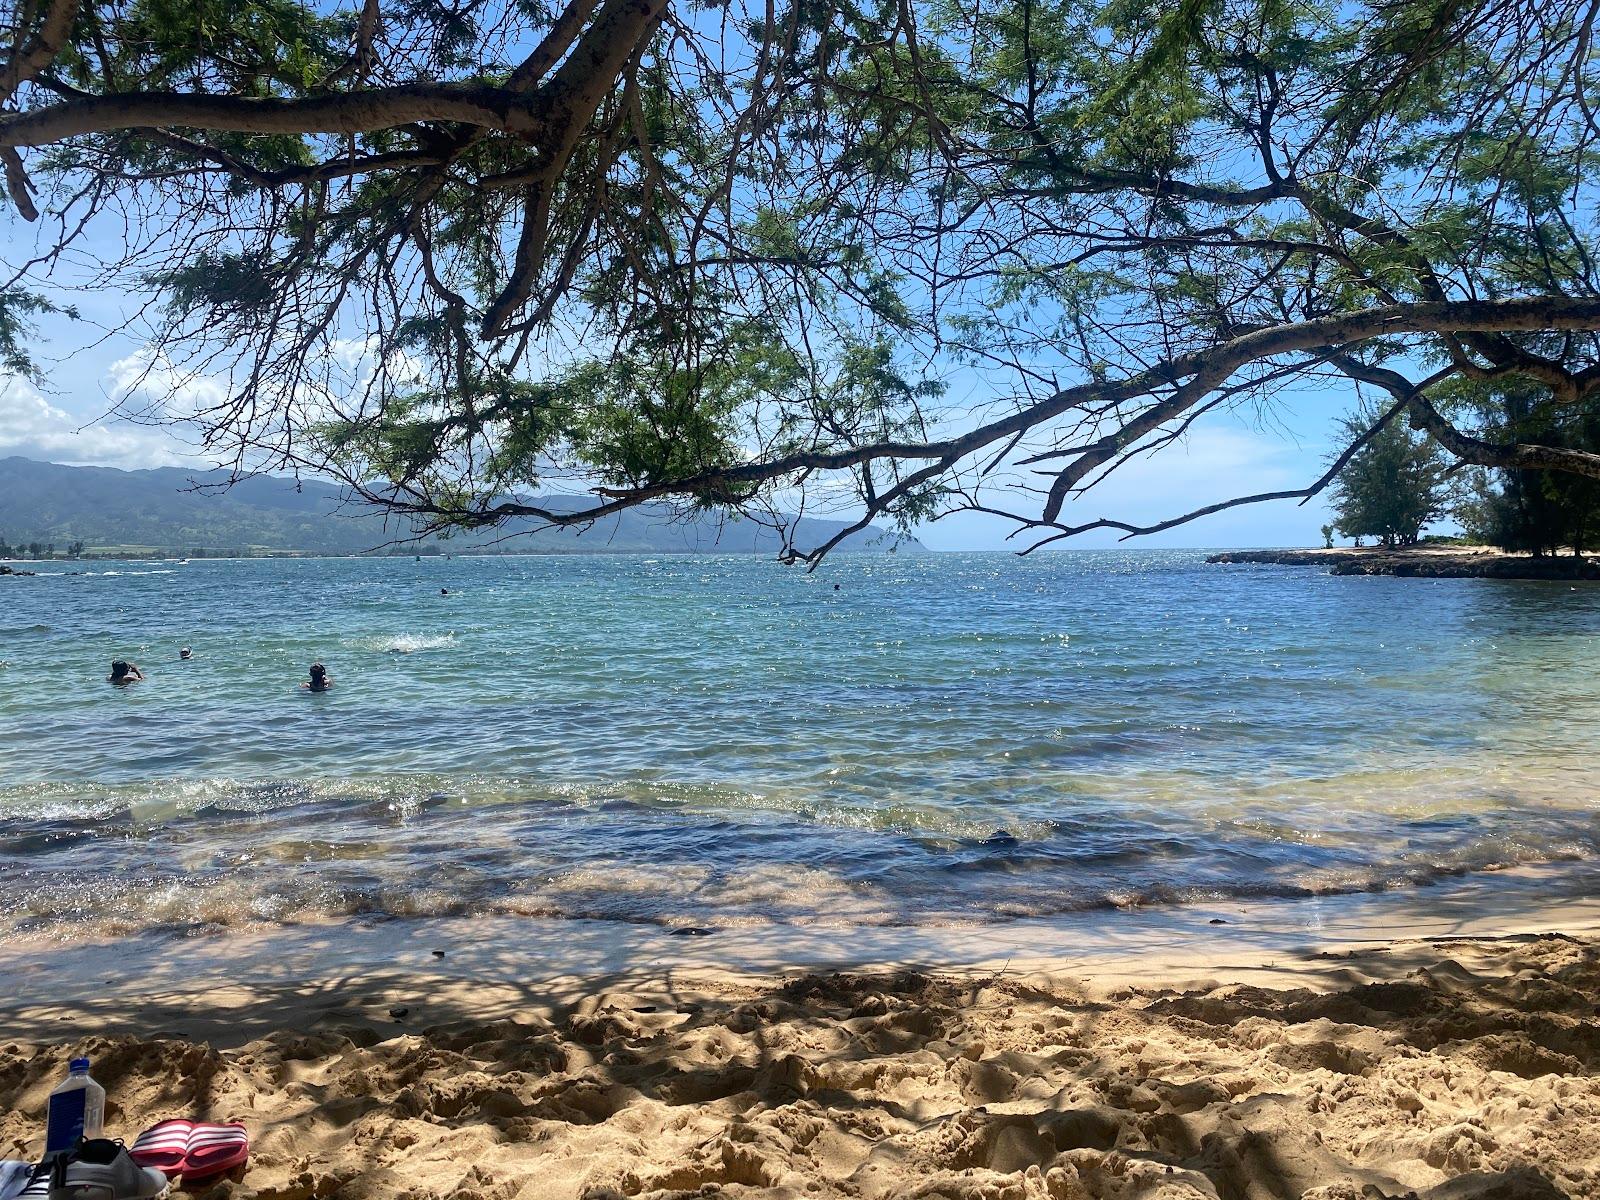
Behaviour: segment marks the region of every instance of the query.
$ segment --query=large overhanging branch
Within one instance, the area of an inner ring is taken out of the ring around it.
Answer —
[[[1302,488],[1277,490],[1236,497],[1202,506],[1178,516],[1142,525],[1112,518],[1102,518],[1076,525],[1050,524],[1032,520],[982,504],[969,505],[967,510],[982,512],[1019,522],[1019,528],[1008,536],[1008,540],[1027,530],[1048,529],[1053,531],[1019,552],[1025,556],[1054,543],[1096,530],[1114,530],[1123,534],[1119,541],[1161,533],[1226,510],[1280,500],[1297,499],[1303,505],[1326,490],[1355,455],[1384,429],[1407,405],[1405,398],[1396,401],[1342,451],[1316,480]]]
[[[184,128],[255,134],[359,134],[427,121],[457,122],[534,138],[546,131],[548,102],[544,97],[502,87],[446,84],[410,84],[302,98],[263,98],[171,92],[140,92],[75,98],[24,113],[0,116],[0,147],[33,147],[50,145],[81,135],[138,129]]]
[[[1092,471],[1155,430],[1194,407],[1218,384],[1248,363],[1286,353],[1361,343],[1377,337],[1427,333],[1442,334],[1525,332],[1539,330],[1596,330],[1600,300],[1529,299],[1504,301],[1435,302],[1381,307],[1358,314],[1262,330],[1172,364],[1172,382],[1187,378],[1187,382],[1092,447],[1086,449],[1053,480],[1043,512],[1044,523],[1055,523],[1074,488]]]
[[[1442,415],[1426,395],[1426,385],[1418,386],[1396,371],[1366,363],[1351,355],[1336,355],[1329,359],[1352,379],[1379,387],[1407,406],[1413,423],[1466,465],[1507,469],[1555,471],[1600,479],[1600,454],[1577,449],[1536,443],[1494,443],[1463,432]]]
[[[1529,298],[1492,301],[1430,302],[1387,306],[1257,330],[1204,349],[1175,356],[1124,379],[1076,385],[953,438],[925,441],[881,441],[850,447],[811,450],[634,485],[596,487],[603,506],[582,516],[559,514],[509,498],[480,506],[440,505],[424,497],[388,501],[391,508],[468,525],[484,525],[516,517],[531,517],[557,524],[577,524],[651,500],[672,497],[718,497],[809,472],[839,472],[884,460],[918,460],[954,464],[998,442],[1040,429],[1068,414],[1165,394],[1112,433],[1076,450],[1073,461],[1055,475],[1040,523],[1055,524],[1069,491],[1094,469],[1135,448],[1140,439],[1196,406],[1237,371],[1253,363],[1288,354],[1359,344],[1380,338],[1469,332],[1600,331],[1600,299]]]
[[[81,135],[140,129],[194,129],[253,134],[360,134],[430,121],[459,123],[538,140],[555,129],[566,136],[588,121],[601,97],[613,88],[621,70],[664,11],[667,0],[611,0],[595,14],[593,3],[580,2],[564,13],[546,39],[503,86],[462,83],[412,83],[388,87],[371,87],[300,97],[257,97],[154,90],[73,95],[56,103],[24,112],[0,115],[0,148],[48,146]],[[60,20],[69,22],[77,6],[57,1],[33,49],[9,64],[0,80],[7,93],[54,58],[65,35]],[[566,54],[547,85],[530,91],[528,86]],[[578,39],[577,30],[592,12],[595,19]]]
[[[259,170],[238,157],[186,138],[190,151],[262,186],[277,186],[394,167],[422,167],[447,161],[485,132],[505,133],[531,144],[536,154],[536,190],[545,195],[555,187],[598,107],[657,24],[668,0],[579,0],[563,12],[544,39],[500,87],[474,83],[412,83],[297,97],[260,97],[149,90],[92,95],[50,79],[40,80],[65,99],[30,111],[0,115],[0,152],[12,201],[25,220],[37,219],[18,148],[54,145],[79,136],[127,131],[156,131],[172,145],[176,131],[306,136],[363,134],[440,122],[458,129],[435,153],[343,155],[344,162],[272,172]],[[29,53],[16,54],[0,75],[7,97],[20,81],[36,77],[60,51],[62,10],[69,25],[75,6],[55,5]],[[528,294],[528,280],[537,265],[523,256],[488,320],[487,333],[494,335]],[[530,202],[523,240],[541,243],[548,206]],[[370,56],[373,20],[365,9],[356,57]]]

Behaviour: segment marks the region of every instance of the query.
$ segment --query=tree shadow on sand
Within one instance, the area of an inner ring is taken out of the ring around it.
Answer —
[[[186,987],[180,956],[153,966],[141,995],[17,1006],[4,1020],[11,1043],[0,1049],[0,1153],[23,1152],[37,1133],[46,1095],[73,1051],[87,1051],[112,1099],[114,1132],[127,1137],[164,1115],[245,1120],[256,1146],[250,1171],[232,1194],[291,1200],[317,1196],[490,1197],[730,1194],[1040,1198],[1220,1197],[1224,1200],[1361,1200],[1412,1194],[1437,1200],[1583,1195],[1600,1177],[1587,1128],[1600,1113],[1600,1036],[1592,1017],[1600,1000],[1600,959],[1586,942],[1550,937],[1412,944],[1277,965],[1284,987],[1120,985],[1105,991],[1059,973],[805,973],[747,981],[689,970],[601,975],[602,951],[573,945],[568,977],[518,982],[516,951],[483,948],[484,979],[417,970],[364,971],[306,981]],[[316,952],[318,935],[307,934],[295,952]]]

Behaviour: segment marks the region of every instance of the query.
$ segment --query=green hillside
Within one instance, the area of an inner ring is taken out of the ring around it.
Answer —
[[[0,538],[14,546],[53,543],[59,552],[80,541],[88,553],[160,551],[176,554],[246,552],[337,554],[481,550],[564,553],[776,553],[781,543],[774,531],[747,520],[723,521],[703,516],[687,517],[664,505],[648,505],[597,522],[587,529],[538,530],[528,521],[414,544],[409,526],[353,501],[329,484],[261,475],[224,487],[226,476],[169,468],[129,471],[100,467],[65,466],[12,457],[0,460]],[[840,546],[846,550],[922,550],[921,544],[874,528],[853,536]],[[841,522],[803,518],[796,539],[805,546],[824,541],[842,527]],[[584,497],[546,496],[541,503],[561,511],[578,511],[593,504]]]

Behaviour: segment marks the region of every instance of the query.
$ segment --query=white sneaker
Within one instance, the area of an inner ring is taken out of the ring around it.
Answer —
[[[168,1178],[157,1169],[142,1167],[134,1162],[121,1142],[107,1139],[81,1141],[76,1148],[53,1162],[47,1200],[155,1200],[168,1194]]]

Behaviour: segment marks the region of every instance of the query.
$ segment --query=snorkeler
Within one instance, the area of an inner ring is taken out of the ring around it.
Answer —
[[[333,684],[333,680],[327,673],[325,666],[321,662],[311,664],[309,671],[309,681],[301,684],[301,688],[312,692],[323,692],[329,690]]]
[[[142,672],[138,666],[125,660],[118,660],[112,661],[110,674],[107,678],[110,683],[121,685],[144,680]]]
[[[188,661],[192,659],[192,648],[185,646],[180,648],[178,656],[180,660]]]

